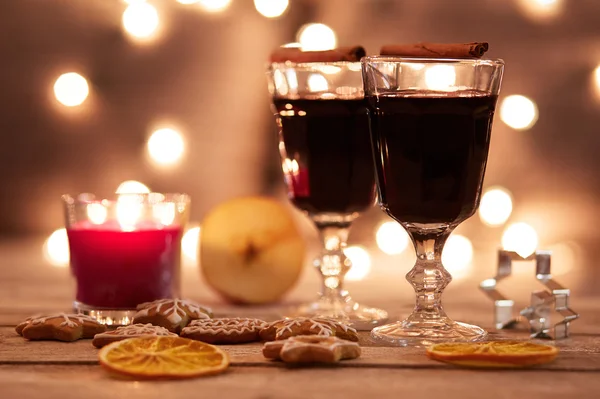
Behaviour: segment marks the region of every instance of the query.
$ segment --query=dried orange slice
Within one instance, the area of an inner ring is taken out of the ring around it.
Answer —
[[[553,346],[537,344],[529,342],[509,341],[494,341],[492,342],[470,343],[442,343],[433,345],[427,349],[427,354],[429,358],[436,360],[461,366],[488,368],[520,368],[548,363],[554,360],[558,353],[558,349]]]
[[[101,365],[112,372],[138,378],[189,378],[222,372],[229,366],[229,359],[227,354],[220,349],[212,345],[197,341],[179,337],[163,336],[149,337],[132,338],[115,342],[104,347],[99,352],[99,360]]]

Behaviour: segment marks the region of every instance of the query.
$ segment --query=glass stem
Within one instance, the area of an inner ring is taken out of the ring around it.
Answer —
[[[407,281],[413,286],[416,294],[416,304],[412,315],[408,317],[408,320],[415,319],[421,322],[429,320],[434,320],[447,317],[443,309],[441,299],[442,293],[446,286],[451,282],[452,278],[450,274],[442,265],[441,258],[444,245],[454,227],[448,227],[425,231],[408,227],[407,229],[410,235],[416,251],[417,260],[415,266],[406,276]]]
[[[343,289],[343,280],[345,275],[351,267],[350,259],[345,256],[343,250],[346,246],[350,225],[343,227],[336,225],[325,225],[317,224],[318,231],[323,244],[323,250],[320,256],[314,262],[315,267],[323,279],[322,283],[321,298],[327,300],[333,301],[338,300],[345,296],[345,292]]]

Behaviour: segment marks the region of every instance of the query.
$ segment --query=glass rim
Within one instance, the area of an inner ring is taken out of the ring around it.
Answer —
[[[360,66],[361,61],[329,61],[307,62],[300,62],[286,61],[284,62],[275,62],[267,63],[266,66],[268,70],[279,68],[308,68],[318,66],[335,66],[342,67],[347,66],[353,64]],[[360,72],[359,68],[356,72]]]
[[[107,205],[117,204],[120,198],[137,198],[141,199],[143,203],[176,203],[174,202],[184,203],[188,206],[191,202],[191,198],[189,194],[175,192],[163,193],[159,192],[141,193],[114,193],[112,197],[95,196],[97,194],[85,192],[74,195],[68,194],[62,194],[61,199],[66,205],[101,203]]]
[[[436,63],[451,64],[449,63],[458,64],[468,64],[475,65],[477,64],[497,66],[504,66],[505,64],[504,60],[499,58],[493,59],[471,58],[444,58],[422,57],[394,56],[396,55],[375,55],[371,56],[366,56],[360,59],[361,64],[373,62],[412,63],[429,63],[433,64]]]

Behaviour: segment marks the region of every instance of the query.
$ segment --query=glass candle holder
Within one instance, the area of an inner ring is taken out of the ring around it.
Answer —
[[[106,325],[125,325],[130,323],[136,307],[140,303],[179,296],[181,239],[188,219],[190,204],[189,195],[150,193],[146,194],[123,194],[111,199],[98,199],[92,194],[81,194],[74,198],[68,194],[62,197],[64,206],[66,227],[69,243],[71,271],[76,281],[76,295],[73,307],[76,312],[91,315]]]

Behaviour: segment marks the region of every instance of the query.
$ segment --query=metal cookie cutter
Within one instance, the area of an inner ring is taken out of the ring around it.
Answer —
[[[569,307],[570,290],[564,287],[554,280],[551,275],[551,251],[537,251],[525,259],[514,251],[499,250],[498,255],[498,267],[496,276],[481,282],[480,287],[488,297],[494,301],[495,307],[495,328],[500,329],[513,328],[525,319],[528,323],[532,338],[562,339],[569,336],[569,324],[580,316]],[[506,297],[496,289],[500,281],[511,275],[512,271],[512,261],[535,260],[536,264],[536,279],[544,285],[548,290],[536,291],[532,293],[530,306],[522,310],[519,317],[514,315],[514,301]],[[553,310],[563,318],[559,322],[552,324],[552,316]]]

